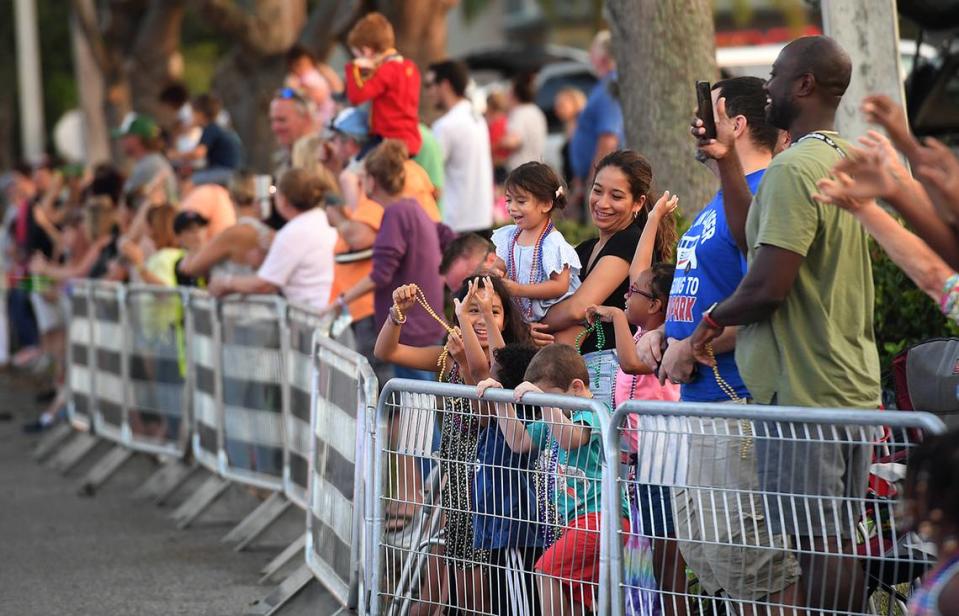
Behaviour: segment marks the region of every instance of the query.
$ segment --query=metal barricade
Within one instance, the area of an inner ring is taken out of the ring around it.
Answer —
[[[911,450],[924,434],[944,432],[942,421],[927,413],[723,404],[688,404],[630,401],[618,407],[606,436],[607,484],[620,486],[629,499],[630,524],[624,531],[607,519],[607,531],[613,539],[610,562],[613,615],[629,614],[822,613],[851,615],[906,613],[905,601],[918,579],[934,560],[918,536],[903,529],[899,507],[900,485]],[[616,506],[612,489],[606,493],[606,511]]]
[[[312,339],[312,372],[309,463],[309,505],[307,520],[306,562],[316,577],[348,608],[355,608],[368,585],[370,572],[368,552],[364,550],[363,540],[365,536],[364,505],[372,485],[367,475],[370,469],[366,444],[366,426],[376,404],[378,384],[369,362],[362,356],[317,332]],[[365,562],[364,573],[368,576],[361,580],[358,567]]]
[[[185,293],[179,289],[142,285],[128,285],[125,295],[127,337],[124,357],[127,362],[125,433],[130,437],[125,444],[137,451],[182,457],[188,445],[190,429],[190,416],[188,411],[187,362],[185,339]]]
[[[92,344],[92,328],[90,298],[90,283],[84,279],[72,282],[68,298],[69,307],[66,352],[67,376],[66,380],[67,394],[67,413],[72,426],[79,431],[89,431],[92,425],[92,414],[95,368]]]
[[[513,405],[513,391],[493,390],[478,398],[474,387],[396,379],[388,382],[377,405],[373,470],[373,545],[370,614],[398,614],[455,609],[475,614],[608,614],[608,546],[604,504],[603,442],[610,423],[606,405],[591,399],[545,394],[528,394],[521,405]],[[432,423],[420,419],[434,413],[442,433],[438,451],[430,451]],[[429,486],[420,499],[417,483],[422,479]],[[621,504],[611,517],[621,520]]]
[[[192,446],[193,456],[200,465],[215,473],[220,472],[219,453],[223,447],[223,422],[221,364],[219,323],[216,300],[204,291],[190,290],[186,317],[190,395],[193,423]]]
[[[283,412],[286,394],[284,360],[286,342],[285,329],[285,302],[279,297],[256,296],[243,298],[231,297],[220,300],[219,308],[221,368],[221,389],[223,408],[223,437],[220,452],[220,473],[225,478],[273,491],[282,491],[284,447]]]
[[[124,430],[126,424],[125,387],[128,380],[128,366],[124,359],[127,331],[125,316],[125,289],[121,284],[106,282],[93,282],[90,291],[90,301],[92,309],[92,338],[93,364],[95,368],[93,407],[94,426],[98,435],[118,443],[123,443],[128,437]]]
[[[309,482],[310,427],[312,378],[314,366],[313,357],[313,333],[324,319],[317,311],[290,305],[287,310],[287,325],[288,339],[286,359],[288,398],[289,404],[284,406],[284,427],[287,446],[284,451],[284,492],[291,501],[303,510],[308,510],[307,494]]]

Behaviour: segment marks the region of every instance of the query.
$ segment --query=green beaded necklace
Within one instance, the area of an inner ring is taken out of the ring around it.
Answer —
[[[575,347],[577,352],[581,352],[581,347],[583,342],[591,333],[595,332],[597,340],[597,351],[603,351],[606,345],[605,331],[600,321],[596,320],[580,333],[575,340]],[[599,361],[593,366],[593,377],[592,388],[599,388],[600,368]]]

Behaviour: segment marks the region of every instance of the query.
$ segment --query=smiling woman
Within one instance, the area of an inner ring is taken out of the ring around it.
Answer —
[[[643,156],[633,150],[620,150],[607,155],[597,164],[594,181],[589,197],[589,212],[600,236],[583,242],[575,248],[583,265],[579,275],[582,284],[572,296],[551,307],[543,321],[556,336],[556,341],[571,344],[581,341],[580,349],[591,368],[604,380],[609,380],[608,387],[594,386],[594,392],[601,400],[608,393],[611,398],[611,381],[615,371],[615,332],[611,324],[600,324],[603,335],[593,334],[583,335],[587,307],[593,304],[623,308],[629,284],[629,268],[649,212],[648,196],[653,176],[650,164]],[[670,261],[676,241],[675,226],[671,218],[661,224],[657,233],[653,262]],[[600,349],[600,340],[606,341]]]

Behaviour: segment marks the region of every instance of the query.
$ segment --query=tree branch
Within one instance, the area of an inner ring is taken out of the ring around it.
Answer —
[[[306,0],[255,0],[255,11],[251,13],[238,6],[233,0],[204,0],[202,8],[209,21],[222,32],[237,39],[240,44],[257,54],[267,56],[283,53],[294,43],[306,20]]]
[[[93,58],[101,72],[105,74],[112,72],[115,68],[96,22],[95,9],[90,3],[82,0],[71,0],[72,15],[88,44]]]
[[[336,41],[343,36],[359,17],[363,9],[361,0],[329,0],[322,2],[318,2],[309,17],[307,23],[299,37],[299,42],[306,47],[318,58],[325,58]]]

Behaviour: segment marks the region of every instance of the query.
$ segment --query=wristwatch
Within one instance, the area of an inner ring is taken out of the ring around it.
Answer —
[[[704,311],[702,315],[702,320],[709,328],[717,330],[725,328],[717,322],[712,316],[712,313],[719,304],[718,302],[714,302],[711,306]]]

